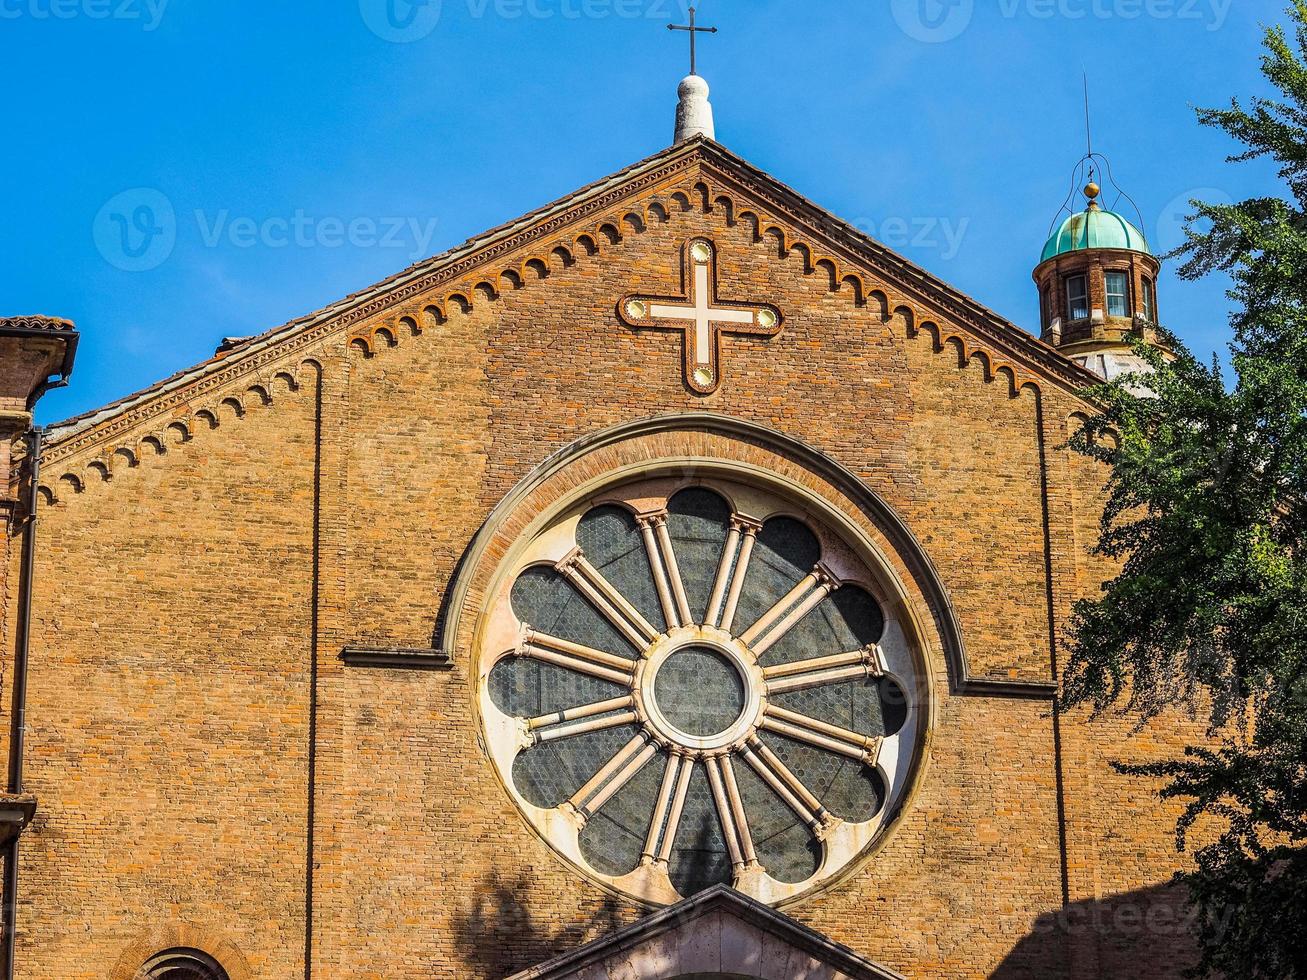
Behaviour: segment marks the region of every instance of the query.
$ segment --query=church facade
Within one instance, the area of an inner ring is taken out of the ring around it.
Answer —
[[[314,314],[243,342],[147,390],[23,440],[35,398],[70,369],[76,333],[67,322],[31,316],[0,321],[8,483],[3,581],[4,723],[11,777],[3,803],[14,976],[28,980],[342,977],[1168,977],[1188,962],[1184,910],[1172,889],[1174,812],[1109,764],[1175,755],[1192,733],[1173,720],[1146,728],[1054,710],[1059,634],[1076,599],[1093,596],[1111,569],[1092,557],[1104,473],[1064,445],[1091,408],[1082,393],[1156,314],[1156,260],[1093,203],[1056,235],[1035,276],[1046,302],[1042,341],[983,308],[713,142],[683,104],[680,138],[670,149]]]

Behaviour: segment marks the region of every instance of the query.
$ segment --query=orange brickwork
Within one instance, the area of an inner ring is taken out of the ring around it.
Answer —
[[[341,662],[344,646],[427,648],[442,637],[441,608],[464,554],[496,504],[549,456],[607,428],[661,414],[708,412],[769,428],[828,456],[858,477],[902,519],[939,571],[967,649],[966,678],[935,649],[933,724],[919,788],[873,858],[848,881],[785,912],[877,962],[914,977],[1176,976],[1188,957],[1169,880],[1175,813],[1108,762],[1173,755],[1192,733],[1176,722],[1133,734],[1128,725],[1052,715],[1052,640],[1076,598],[1091,595],[1109,570],[1090,560],[1102,473],[1063,448],[1090,376],[710,144],[697,140],[325,312],[228,352],[172,385],[53,431],[45,459],[28,712],[27,772],[39,813],[23,840],[17,976],[25,980],[125,977],[175,936],[225,962],[231,976],[279,978],[316,978],[501,977],[641,915],[570,871],[519,817],[479,744],[465,641],[451,643],[452,671],[371,670]],[[681,246],[694,235],[717,243],[723,299],[775,304],[786,318],[777,337],[723,337],[720,389],[704,397],[685,385],[680,333],[631,330],[616,315],[620,296],[679,294]],[[3,617],[12,650],[13,588]]]

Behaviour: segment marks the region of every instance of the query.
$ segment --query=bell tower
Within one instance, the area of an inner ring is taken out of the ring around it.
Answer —
[[[1049,238],[1033,275],[1040,294],[1041,338],[1078,363],[1108,380],[1125,373],[1147,369],[1131,347],[1139,338],[1157,345],[1159,316],[1156,288],[1161,265],[1138,226],[1117,212],[1104,208],[1099,201],[1103,191],[1095,176],[1106,163],[1099,154],[1090,153],[1077,167],[1077,184],[1087,168],[1083,210],[1073,211],[1064,204],[1062,218]]]

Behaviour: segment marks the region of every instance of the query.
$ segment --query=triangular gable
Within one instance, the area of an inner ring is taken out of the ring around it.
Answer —
[[[653,980],[710,975],[778,980],[903,980],[902,975],[876,964],[781,913],[751,899],[725,885],[719,885],[652,914],[631,925],[515,975],[509,980],[597,980],[619,977],[625,980]]]
[[[487,231],[317,311],[295,319],[256,336],[223,343],[213,357],[111,403],[49,426],[49,438],[53,443],[95,427],[158,396],[216,375],[238,362],[269,352],[318,326],[339,319],[347,324],[374,314],[379,306],[401,301],[412,289],[414,283],[422,283],[436,275],[464,276],[479,265],[511,247],[514,237],[547,223],[553,215],[571,212],[577,205],[598,200],[597,208],[607,207],[626,194],[628,185],[665,163],[685,155],[672,152],[683,148],[674,146],[514,220]]]
[[[266,368],[268,364],[335,333],[354,329],[430,291],[446,290],[470,307],[469,286],[509,257],[545,245],[572,225],[614,217],[619,223],[624,201],[652,186],[672,183],[696,172],[702,175],[703,207],[734,207],[737,219],[753,218],[760,229],[780,233],[783,248],[803,251],[813,267],[825,267],[836,290],[851,281],[861,296],[867,285],[853,269],[871,268],[893,291],[947,317],[970,336],[958,339],[967,358],[981,353],[991,377],[1006,370],[1014,389],[1034,375],[1077,395],[1099,379],[1050,347],[709,139],[700,137],[667,149],[621,171],[316,312],[250,339],[224,346],[215,357],[121,400],[50,427],[46,452],[58,460],[79,451],[103,433],[121,433],[181,408],[197,393],[215,391]]]

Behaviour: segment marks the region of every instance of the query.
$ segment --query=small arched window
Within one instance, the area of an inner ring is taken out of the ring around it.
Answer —
[[[1129,274],[1123,271],[1107,271],[1106,276],[1106,283],[1107,311],[1109,316],[1116,318],[1124,318],[1130,316],[1129,288]]]
[[[138,975],[143,980],[229,980],[228,974],[214,958],[199,950],[178,948],[163,952],[153,957],[145,963]]]
[[[1156,297],[1154,280],[1149,277],[1142,277],[1142,286],[1143,314],[1147,321],[1151,323],[1157,323],[1156,310]]]
[[[1068,316],[1071,321],[1078,321],[1088,319],[1090,314],[1087,276],[1082,274],[1070,276],[1066,280],[1066,288],[1068,308]]]

